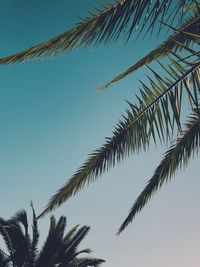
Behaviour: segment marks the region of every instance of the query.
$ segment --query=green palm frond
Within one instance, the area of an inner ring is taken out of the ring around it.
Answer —
[[[154,76],[154,80],[149,78],[150,87],[142,83],[141,97],[136,96],[140,105],[130,104],[130,109],[124,117],[124,120],[119,122],[113,133],[112,138],[107,138],[105,144],[91,154],[89,158],[82,166],[50,200],[46,208],[39,217],[43,216],[47,213],[59,206],[68,199],[78,193],[85,186],[99,177],[103,173],[123,160],[127,156],[134,153],[138,153],[142,150],[147,150],[152,139],[156,143],[159,138],[161,142],[165,142],[171,139],[175,128],[181,131],[181,115],[182,97],[184,92],[191,104],[191,108],[196,108],[198,105],[198,94],[200,90],[199,74],[200,62],[200,58],[194,50],[193,55],[195,58],[191,63],[184,60],[180,63],[180,57],[173,53],[169,58],[171,65],[167,68],[161,65],[167,76],[166,78],[159,77],[159,74],[152,70]]]
[[[141,29],[147,27],[147,31],[153,28],[156,22],[160,20],[161,22],[165,21],[166,16],[171,8],[174,14],[173,18],[184,13],[185,7],[191,4],[192,0],[178,0],[174,5],[174,1],[170,0],[123,0],[111,2],[103,0],[100,0],[100,9],[96,9],[91,13],[89,17],[81,19],[77,25],[68,31],[50,40],[13,55],[0,59],[0,65],[23,62],[29,60],[37,59],[56,55],[65,51],[69,51],[78,46],[82,45],[86,47],[92,44],[107,43],[118,38],[122,33],[125,35],[128,40],[137,26],[141,24]]]
[[[74,234],[67,242],[66,241],[63,248],[64,248],[65,253],[64,253],[66,258],[69,263],[70,261],[70,259],[74,257],[74,255],[76,252],[78,246],[81,242],[86,236],[88,233],[90,229],[90,227],[88,226],[83,226],[75,233]]]
[[[89,258],[88,256],[87,258],[83,257],[78,257],[76,256],[80,256],[81,253],[87,253],[87,254],[91,253],[91,249],[85,249],[78,251],[77,250],[78,247],[81,242],[86,236],[91,228],[88,226],[84,226],[79,229],[77,229],[77,225],[76,227],[69,231],[67,235],[63,238],[63,241],[62,246],[59,252],[57,257],[57,261],[60,265],[59,266],[88,266],[98,266],[105,261],[101,259]],[[88,263],[87,264],[87,265],[84,264]],[[72,232],[73,229],[73,234]]]
[[[64,240],[66,242],[70,240],[73,235],[74,235],[77,230],[79,226],[80,225],[77,225],[75,226],[65,235]]]
[[[162,187],[162,185],[169,181],[179,168],[180,169],[185,168],[189,162],[190,158],[199,151],[200,147],[200,120],[199,111],[194,114],[190,117],[185,129],[177,140],[170,148],[165,154],[163,159],[159,165],[156,169],[154,174],[152,178],[148,182],[145,188],[136,200],[133,206],[130,211],[128,216],[119,229],[120,234],[133,220],[137,213],[139,213],[151,198],[156,191]]]
[[[176,52],[182,49],[182,48],[181,44],[185,46],[189,46],[192,42],[192,45],[196,39],[199,39],[198,36],[200,33],[200,10],[199,12],[194,14],[190,18],[185,20],[184,24],[178,29],[174,29],[175,33],[170,36],[170,37],[159,46],[144,57],[132,66],[130,67],[124,72],[120,74],[113,79],[108,83],[97,90],[98,91],[106,90],[108,87],[119,81],[123,79],[127,76],[133,73],[142,67],[149,64],[154,61],[159,59],[167,55],[172,51]]]

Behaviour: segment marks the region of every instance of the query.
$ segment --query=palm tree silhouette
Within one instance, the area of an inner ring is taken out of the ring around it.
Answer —
[[[87,254],[91,253],[91,249],[85,249],[80,251],[76,251],[78,246],[88,233],[91,228],[87,226],[84,226],[78,229],[78,225],[73,228],[65,235],[66,221],[66,217],[62,216],[60,218],[57,222],[54,216],[51,216],[49,232],[41,251],[38,251],[39,234],[35,212],[33,208],[33,211],[32,238],[28,231],[28,224],[26,212],[22,210],[9,220],[0,219],[0,234],[2,235],[7,251],[5,252],[0,248],[0,267],[7,267],[11,266],[16,267],[77,267],[86,267],[91,266],[98,267],[105,260],[88,257],[80,257],[81,254]]]

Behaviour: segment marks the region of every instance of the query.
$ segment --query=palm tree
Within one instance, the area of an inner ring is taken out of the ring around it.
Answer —
[[[28,226],[27,215],[25,211],[18,212],[15,216],[8,220],[0,219],[0,234],[2,235],[7,251],[6,253],[0,248],[0,267],[7,267],[11,266],[16,267],[46,267],[44,266],[53,267],[86,267],[91,266],[98,267],[105,260],[88,257],[79,257],[82,253],[88,254],[92,251],[89,249],[85,249],[77,252],[77,248],[80,243],[88,233],[91,227],[84,226],[78,229],[78,225],[73,228],[66,234],[64,234],[66,226],[66,217],[62,216],[56,223],[55,216],[51,216],[49,232],[46,240],[40,252],[37,247],[39,239],[39,235],[36,216],[33,208],[33,210],[32,239],[28,232]]]
[[[102,0],[98,1],[99,7],[94,8],[93,12],[89,12],[89,16],[85,18],[80,18],[80,21],[74,27],[67,31],[52,39],[32,47],[26,50],[4,58],[0,59],[0,65],[16,63],[53,56],[69,51],[78,46],[82,46],[86,47],[92,44],[97,45],[101,43],[106,44],[112,41],[115,41],[123,34],[126,40],[129,40],[135,28],[137,28],[140,24],[140,34],[144,29],[147,32],[151,32],[157,21],[160,21],[160,29],[162,26],[163,22],[167,22],[168,24],[172,24],[177,16],[180,22],[186,12],[192,8],[192,5],[197,2],[193,0],[179,0],[174,4],[174,0],[143,0],[145,1],[137,0]]]
[[[132,221],[135,216],[146,204],[157,190],[174,175],[179,168],[185,167],[193,154],[198,151],[200,144],[200,110],[199,106],[200,76],[199,68],[200,64],[199,42],[200,30],[200,12],[199,3],[195,1],[179,0],[175,2],[171,0],[146,0],[142,1],[136,0],[121,0],[114,4],[104,0],[101,4],[101,8],[96,10],[89,18],[82,19],[74,28],[51,40],[28,49],[17,54],[0,59],[0,64],[7,64],[54,55],[72,49],[76,46],[106,43],[117,40],[122,32],[128,41],[136,27],[140,26],[139,34],[151,32],[155,27],[160,32],[162,28],[169,28],[174,32],[167,40],[138,62],[100,88],[101,91],[147,64],[151,73],[146,84],[141,81],[140,95],[137,95],[138,103],[129,103],[129,109],[127,113],[115,128],[111,137],[106,139],[105,143],[98,149],[94,151],[86,161],[58,192],[51,198],[49,203],[40,217],[59,206],[82,189],[86,185],[95,180],[103,173],[129,155],[148,149],[153,140],[155,144],[159,141],[163,144],[171,142],[171,144],[163,159],[156,169],[154,174],[133,205],[127,217],[119,229],[119,234]],[[148,65],[156,60],[163,74],[162,76]],[[189,100],[190,106],[185,120],[183,109],[184,102]]]

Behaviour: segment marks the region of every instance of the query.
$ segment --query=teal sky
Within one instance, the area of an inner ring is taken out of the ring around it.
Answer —
[[[9,218],[18,210],[24,208],[31,215],[30,203],[32,199],[37,213],[41,212],[52,194],[56,192],[84,161],[89,153],[103,143],[105,136],[111,136],[113,128],[127,107],[125,100],[134,101],[134,95],[138,90],[138,78],[144,77],[145,70],[140,71],[102,93],[95,93],[96,89],[124,70],[152,49],[160,41],[153,39],[131,41],[126,45],[122,40],[107,47],[91,47],[87,49],[79,48],[70,53],[51,59],[9,66],[3,66],[0,70],[0,151],[1,202],[0,217]],[[178,174],[174,180],[160,191],[137,217],[135,221],[118,238],[115,234],[137,196],[150,178],[164,151],[153,147],[148,153],[129,158],[122,164],[104,175],[100,179],[55,211],[57,219],[61,215],[67,216],[69,228],[76,224],[91,226],[91,230],[82,247],[90,247],[94,251],[93,256],[104,258],[107,262],[101,266],[110,267],[134,266],[141,267],[196,267],[199,263],[200,232],[199,191],[200,186],[198,158],[191,162],[186,170]],[[96,5],[94,0],[34,0],[0,0],[0,57],[5,56],[49,39],[67,30],[77,22],[77,17],[87,15],[89,10]],[[44,240],[49,224],[49,215],[39,221],[42,242]]]

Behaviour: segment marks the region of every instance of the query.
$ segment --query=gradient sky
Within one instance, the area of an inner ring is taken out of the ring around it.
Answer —
[[[145,70],[127,78],[103,93],[95,93],[96,89],[124,70],[154,47],[159,41],[152,38],[135,42],[131,41],[127,46],[121,41],[108,47],[89,48],[85,50],[81,48],[56,58],[10,66],[2,66],[0,72],[0,150],[1,203],[0,217],[9,218],[19,209],[26,209],[31,216],[30,201],[33,201],[37,213],[41,212],[51,195],[55,193],[84,161],[89,153],[103,143],[105,136],[110,136],[114,126],[124,113],[127,106],[125,99],[134,102],[134,94],[138,89],[138,78],[144,76]],[[110,267],[134,266],[141,267],[199,267],[200,230],[199,191],[200,186],[198,158],[191,162],[185,172],[180,172],[172,182],[163,188],[137,217],[135,221],[118,238],[115,234],[131,206],[158,164],[165,149],[153,148],[147,153],[132,157],[107,173],[89,187],[55,211],[57,219],[61,215],[67,216],[69,228],[77,224],[91,226],[91,231],[81,246],[90,248],[94,251],[93,256],[104,258],[107,262],[101,266]],[[0,53],[1,57],[24,49],[61,33],[73,26],[79,16],[83,16],[96,5],[94,0],[0,0]],[[49,215],[39,221],[40,233],[43,242],[49,225]]]

